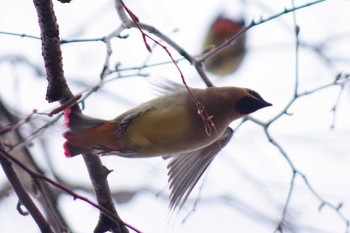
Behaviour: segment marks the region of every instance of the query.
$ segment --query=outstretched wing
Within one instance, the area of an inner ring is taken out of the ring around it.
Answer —
[[[169,169],[168,174],[169,178],[170,194],[170,209],[174,210],[177,209],[181,209],[196,184],[209,165],[222,148],[228,143],[233,135],[233,130],[228,127],[219,140],[206,147],[199,150],[185,153],[177,154],[169,156],[163,156],[164,159],[171,159],[167,167]]]

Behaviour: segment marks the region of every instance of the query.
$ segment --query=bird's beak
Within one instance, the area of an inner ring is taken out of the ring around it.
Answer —
[[[273,106],[271,103],[264,101],[263,103],[263,107],[266,107]]]

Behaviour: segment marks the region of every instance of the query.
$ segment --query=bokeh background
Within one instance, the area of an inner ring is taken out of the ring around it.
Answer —
[[[297,99],[283,116],[272,122],[269,131],[298,171],[291,187],[293,174],[290,164],[277,147],[269,142],[263,128],[251,120],[241,125],[230,142],[213,162],[192,193],[188,202],[180,212],[169,213],[166,162],[160,158],[144,159],[128,159],[116,157],[103,157],[102,161],[112,172],[107,179],[116,198],[117,209],[123,220],[146,233],[233,232],[274,232],[283,215],[285,219],[284,232],[348,232],[346,222],[350,217],[350,146],[350,104],[349,83],[342,79],[343,85],[331,85],[339,73],[344,77],[350,72],[350,1],[333,0],[320,3],[296,11],[295,15],[289,13],[254,27],[247,31],[247,52],[241,67],[234,73],[226,77],[217,77],[208,73],[209,78],[217,86],[231,85],[248,87],[258,92],[274,106],[264,109],[251,116],[265,123],[281,113],[294,97],[295,83],[298,74],[298,93],[311,92]],[[32,1],[19,1],[1,0],[0,5],[0,99],[19,119],[23,119],[36,109],[42,112],[48,112],[59,105],[46,103],[45,96],[47,83],[41,53],[41,41],[29,36],[41,36],[36,12]],[[112,42],[113,53],[110,64],[117,65],[122,70],[121,75],[130,77],[119,78],[117,73],[107,76],[110,81],[84,101],[84,113],[91,116],[110,120],[131,107],[158,96],[152,83],[166,79],[181,82],[180,75],[163,49],[156,45],[151,54],[146,49],[139,31],[135,28],[121,32],[126,38],[115,38]],[[142,22],[152,25],[165,34],[192,55],[199,54],[209,25],[220,14],[238,19],[243,17],[247,24],[265,19],[283,12],[285,8],[293,8],[293,2],[273,0],[219,1],[192,1],[128,0],[126,4]],[[121,25],[112,0],[88,1],[73,0],[69,5],[54,2],[61,38],[71,42],[62,44],[64,71],[68,84],[74,93],[79,93],[98,85],[106,54],[106,45],[99,40],[74,43],[70,40],[103,38]],[[24,144],[47,175],[68,185],[77,192],[93,200],[88,175],[81,157],[66,159],[62,149],[64,126],[60,118],[57,122]],[[92,232],[97,222],[98,210],[81,201],[73,200],[72,196],[61,194],[59,198],[59,208],[74,232]],[[12,193],[5,195],[1,191],[0,208],[0,232],[12,233],[21,232],[39,232],[31,216],[21,216],[16,209],[17,197]],[[197,87],[205,86],[193,67],[171,48],[167,46],[179,65],[189,85]],[[54,118],[43,115],[34,115],[32,119],[19,128],[25,138]],[[301,46],[296,54],[295,20],[300,29],[298,40]],[[0,172],[0,187],[3,192],[7,186],[7,178]],[[292,190],[287,212],[283,214],[289,190]],[[303,5],[311,1],[294,1],[295,6]],[[336,206],[342,202],[342,207],[337,210],[326,204]],[[232,124],[233,129],[241,122],[237,121]],[[300,174],[304,174],[307,179],[308,185]],[[137,69],[146,64],[147,68]],[[326,85],[330,87],[317,90]]]

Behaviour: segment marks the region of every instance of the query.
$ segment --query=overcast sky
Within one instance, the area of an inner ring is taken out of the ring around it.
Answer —
[[[114,172],[108,177],[112,191],[127,189],[137,189],[144,190],[127,204],[116,206],[122,219],[145,233],[242,232],[272,233],[281,217],[292,179],[292,171],[290,166],[277,148],[269,143],[261,126],[248,122],[240,127],[227,147],[219,154],[193,192],[188,203],[180,213],[169,214],[167,197],[168,193],[166,163],[160,158],[133,160],[115,157],[102,158],[103,163]],[[350,2],[333,0],[296,11],[296,21],[300,28],[299,70],[296,70],[296,60],[293,15],[287,14],[253,28],[247,32],[247,54],[239,70],[228,77],[220,78],[208,74],[216,86],[232,85],[248,87],[259,92],[273,107],[264,109],[252,115],[264,123],[279,114],[293,97],[296,72],[299,76],[299,93],[310,91],[331,83],[339,72],[350,73]],[[345,203],[340,212],[350,220],[349,202],[350,198],[350,151],[349,147],[350,127],[350,91],[348,83],[337,101],[340,90],[339,86],[329,87],[298,99],[288,111],[291,115],[282,116],[269,127],[272,136],[283,148],[298,171],[305,174],[316,194],[307,186],[301,176],[297,176],[287,216],[293,228],[292,232],[345,232],[345,223],[334,209],[325,207],[319,212],[320,201],[317,195],[333,204]],[[245,4],[227,0],[189,1],[132,0],[125,2],[142,22],[153,25],[171,38],[191,54],[198,54],[201,50],[205,34],[210,23],[219,14],[237,18],[243,16],[247,23],[275,15],[292,6],[290,1],[249,1]],[[39,40],[0,34],[0,98],[26,116],[34,109],[44,111],[59,105],[45,102],[46,77],[38,77],[30,67],[13,63],[13,56],[23,56],[42,69],[43,65]],[[74,0],[68,4],[54,2],[62,39],[100,38],[107,35],[121,24],[111,1],[82,1]],[[91,116],[107,119],[113,118],[130,108],[156,96],[156,91],[146,77],[133,77],[110,82],[86,100],[84,113]],[[106,53],[105,46],[102,42],[74,43],[62,45],[64,69],[65,75],[73,92],[78,93],[86,89],[81,82],[91,86],[97,85]],[[0,5],[0,31],[40,36],[35,9],[31,1],[19,1],[1,0]],[[56,172],[66,180],[89,185],[89,180],[81,158],[66,159],[63,154],[61,133],[65,130],[61,121],[41,136],[47,139]],[[122,68],[141,66],[149,55],[138,30],[126,30],[121,34],[130,36],[126,39],[113,39],[113,53],[110,64],[121,63]],[[75,232],[91,232],[97,223],[98,211],[85,203],[64,195],[61,199],[62,209]],[[13,195],[0,202],[0,232],[12,233],[21,232],[39,232],[31,218],[20,216],[16,210],[17,198]],[[179,74],[172,64],[142,70],[153,80],[165,78],[181,82]],[[189,83],[194,86],[204,87],[193,67],[184,60],[179,65]],[[148,60],[149,64],[170,60],[162,48],[156,47]],[[33,153],[43,166],[47,166],[39,144],[34,140]],[[194,200],[198,200],[195,212],[191,213],[194,205]],[[170,50],[176,59],[181,57],[175,51]],[[337,102],[336,116],[331,110]],[[301,5],[309,1],[296,1],[296,5]],[[316,47],[323,55],[314,51]],[[93,199],[92,195],[81,193]],[[329,128],[335,121],[334,129]],[[1,182],[5,181],[1,172]]]

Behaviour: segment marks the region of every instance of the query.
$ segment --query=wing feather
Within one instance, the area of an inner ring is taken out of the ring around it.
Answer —
[[[223,147],[228,143],[233,135],[233,130],[228,127],[219,140],[200,150],[167,156],[163,156],[164,159],[171,159],[167,167],[169,169],[168,174],[169,178],[170,196],[170,209],[173,210],[182,208],[188,197],[196,184],[205,171],[212,161]]]
[[[164,79],[166,80],[156,81],[152,82],[157,92],[161,95],[165,95],[176,92],[186,90],[186,87],[182,84],[170,80]]]

